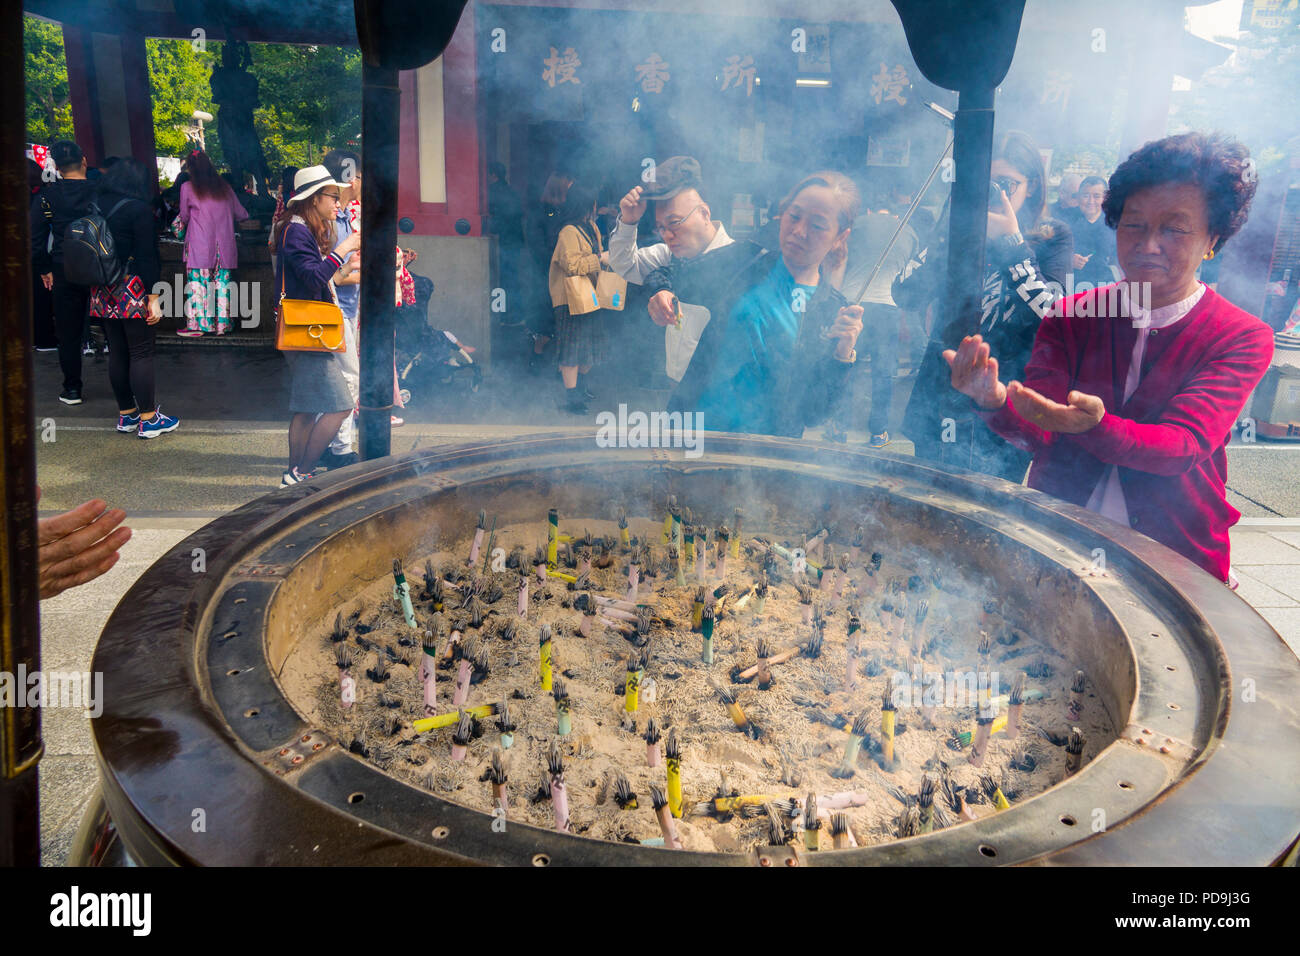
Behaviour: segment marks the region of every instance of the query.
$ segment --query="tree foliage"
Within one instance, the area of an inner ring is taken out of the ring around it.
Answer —
[[[63,139],[73,139],[73,124],[62,34],[59,26],[28,16],[24,16],[24,39],[26,90],[25,100],[27,135],[27,141],[48,144]]]
[[[197,109],[211,111],[211,93],[208,81],[212,64],[217,59],[211,51],[197,50],[191,41],[175,39],[147,38],[146,47],[152,94],[152,106],[156,150],[159,156],[179,156],[187,144],[185,129],[192,124],[192,114]],[[210,148],[214,147],[213,136],[204,134]]]

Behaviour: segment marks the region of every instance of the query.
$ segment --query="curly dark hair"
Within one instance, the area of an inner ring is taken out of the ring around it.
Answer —
[[[1225,134],[1189,132],[1147,143],[1128,157],[1111,176],[1102,207],[1107,226],[1117,228],[1127,198],[1133,193],[1151,187],[1173,183],[1191,183],[1201,188],[1206,204],[1210,234],[1218,237],[1214,247],[1216,253],[1246,222],[1257,185],[1255,166],[1245,146]]]

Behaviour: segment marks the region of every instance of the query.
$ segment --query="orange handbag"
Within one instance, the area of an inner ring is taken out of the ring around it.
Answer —
[[[287,266],[282,260],[281,295],[278,305],[278,314],[276,346],[279,350],[334,352],[344,352],[346,348],[343,325],[343,314],[336,303],[313,300],[290,299],[285,297],[284,270]]]

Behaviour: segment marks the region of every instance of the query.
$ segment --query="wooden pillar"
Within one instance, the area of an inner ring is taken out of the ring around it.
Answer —
[[[62,29],[69,86],[70,104],[72,108],[75,140],[85,154],[88,165],[96,165],[104,158],[96,79],[92,57],[89,48],[89,32],[83,28],[64,23]]]

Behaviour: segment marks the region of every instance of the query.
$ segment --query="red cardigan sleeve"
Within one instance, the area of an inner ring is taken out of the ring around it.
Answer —
[[[1240,330],[1220,329],[1216,333],[1224,347],[1191,373],[1185,385],[1161,411],[1158,422],[1141,423],[1107,412],[1097,426],[1085,433],[1067,436],[1103,462],[1154,474],[1170,476],[1184,473],[1213,454],[1231,431],[1249,395],[1266,372],[1273,355],[1272,331],[1256,319]]]

